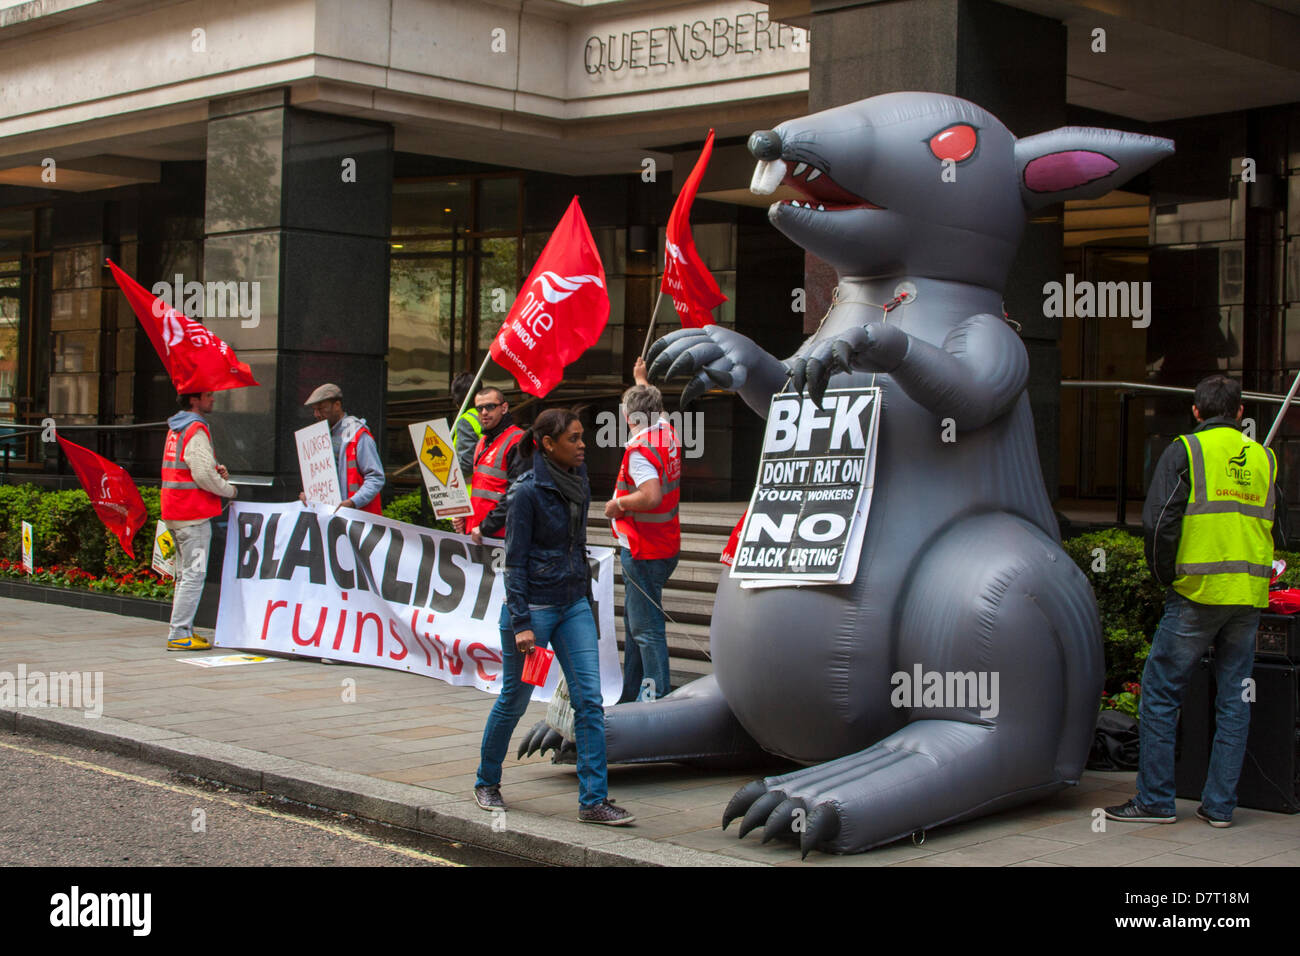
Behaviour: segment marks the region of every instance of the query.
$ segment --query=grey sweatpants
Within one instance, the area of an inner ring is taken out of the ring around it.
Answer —
[[[168,640],[188,637],[193,634],[193,622],[203,590],[212,535],[212,525],[209,520],[196,524],[171,530],[177,547],[177,559],[173,605]]]

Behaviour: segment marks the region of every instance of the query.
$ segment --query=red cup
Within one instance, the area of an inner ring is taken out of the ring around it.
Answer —
[[[554,658],[554,652],[549,649],[534,646],[532,650],[526,657],[521,676],[523,682],[539,687],[545,684],[551,663]]]

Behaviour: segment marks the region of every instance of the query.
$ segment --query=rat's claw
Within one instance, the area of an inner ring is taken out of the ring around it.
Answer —
[[[677,329],[654,341],[649,348],[646,360],[648,365],[653,364],[658,357],[668,348],[682,339],[690,337],[699,330],[693,329]]]
[[[716,363],[705,366],[702,370],[712,381],[715,386],[731,391],[736,385],[734,372],[735,364],[726,359],[730,368],[726,369],[715,367]]]
[[[803,393],[806,381],[806,370],[807,360],[801,357],[796,357],[791,362],[789,367],[790,373],[790,380],[795,390],[796,394]]]
[[[549,750],[553,750],[558,754],[560,748],[563,742],[564,738],[559,732],[548,726],[548,731],[542,740],[538,752],[539,754],[543,755]]]
[[[688,347],[679,355],[669,368],[665,378],[670,379],[678,376],[691,375],[697,372],[710,363],[723,357],[724,353],[721,347],[710,339]]]
[[[785,800],[785,795],[781,790],[767,792],[758,798],[750,807],[743,818],[738,835],[741,838],[764,823],[773,809]]]
[[[796,835],[792,827],[797,812],[803,813],[805,809],[804,800],[797,798],[785,800],[774,809],[766,822],[761,842],[765,844],[775,837],[792,838]]]
[[[805,828],[800,837],[800,846],[802,858],[806,859],[807,855],[820,844],[832,840],[839,834],[840,822],[838,813],[832,805],[823,803],[816,805],[808,815]]]
[[[732,820],[744,814],[756,799],[766,793],[766,786],[763,780],[759,779],[744,786],[732,797],[724,811],[721,827],[725,830]]]
[[[551,729],[544,719],[536,723],[528,732],[522,741],[517,754],[517,759],[521,759],[525,756],[530,756],[537,752],[543,741]]]
[[[842,339],[836,339],[832,345],[832,353],[836,368],[841,371],[850,372],[854,369],[852,363],[854,350],[850,343]]]
[[[823,363],[817,357],[807,360],[806,377],[806,389],[809,396],[817,406],[821,405],[824,394],[829,377],[829,371]]]
[[[689,405],[697,398],[711,388],[711,380],[705,372],[699,372],[687,385],[683,390],[680,402],[683,408]]]

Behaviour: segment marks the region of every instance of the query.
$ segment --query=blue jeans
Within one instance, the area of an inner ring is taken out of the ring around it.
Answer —
[[[1214,645],[1217,689],[1216,730],[1201,802],[1209,815],[1229,820],[1237,804],[1236,789],[1245,753],[1250,721],[1250,705],[1243,697],[1243,681],[1251,675],[1260,609],[1248,606],[1213,606],[1194,603],[1171,590],[1152,643],[1141,681],[1137,799],[1147,810],[1169,816],[1175,812],[1175,730],[1184,692],[1194,668],[1209,646]]]
[[[669,656],[665,632],[665,620],[662,610],[662,590],[678,564],[678,557],[655,559],[635,559],[626,548],[620,550],[620,561],[624,577],[625,645],[623,689],[620,702],[637,700],[644,677],[653,680],[654,697],[664,697],[670,690]]]
[[[551,646],[567,680],[574,713],[580,805],[585,808],[599,805],[607,796],[606,744],[598,652],[598,632],[589,602],[584,597],[565,607],[545,607],[530,610],[535,646],[543,648]],[[503,604],[499,623],[503,656],[502,687],[484,728],[476,786],[499,785],[510,739],[528,704],[534,687],[521,681],[524,658],[518,651],[507,607]]]

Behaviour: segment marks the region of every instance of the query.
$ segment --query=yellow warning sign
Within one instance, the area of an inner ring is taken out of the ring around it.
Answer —
[[[420,456],[421,462],[438,480],[444,486],[448,485],[453,459],[453,451],[435,432],[432,427],[426,426]]]

